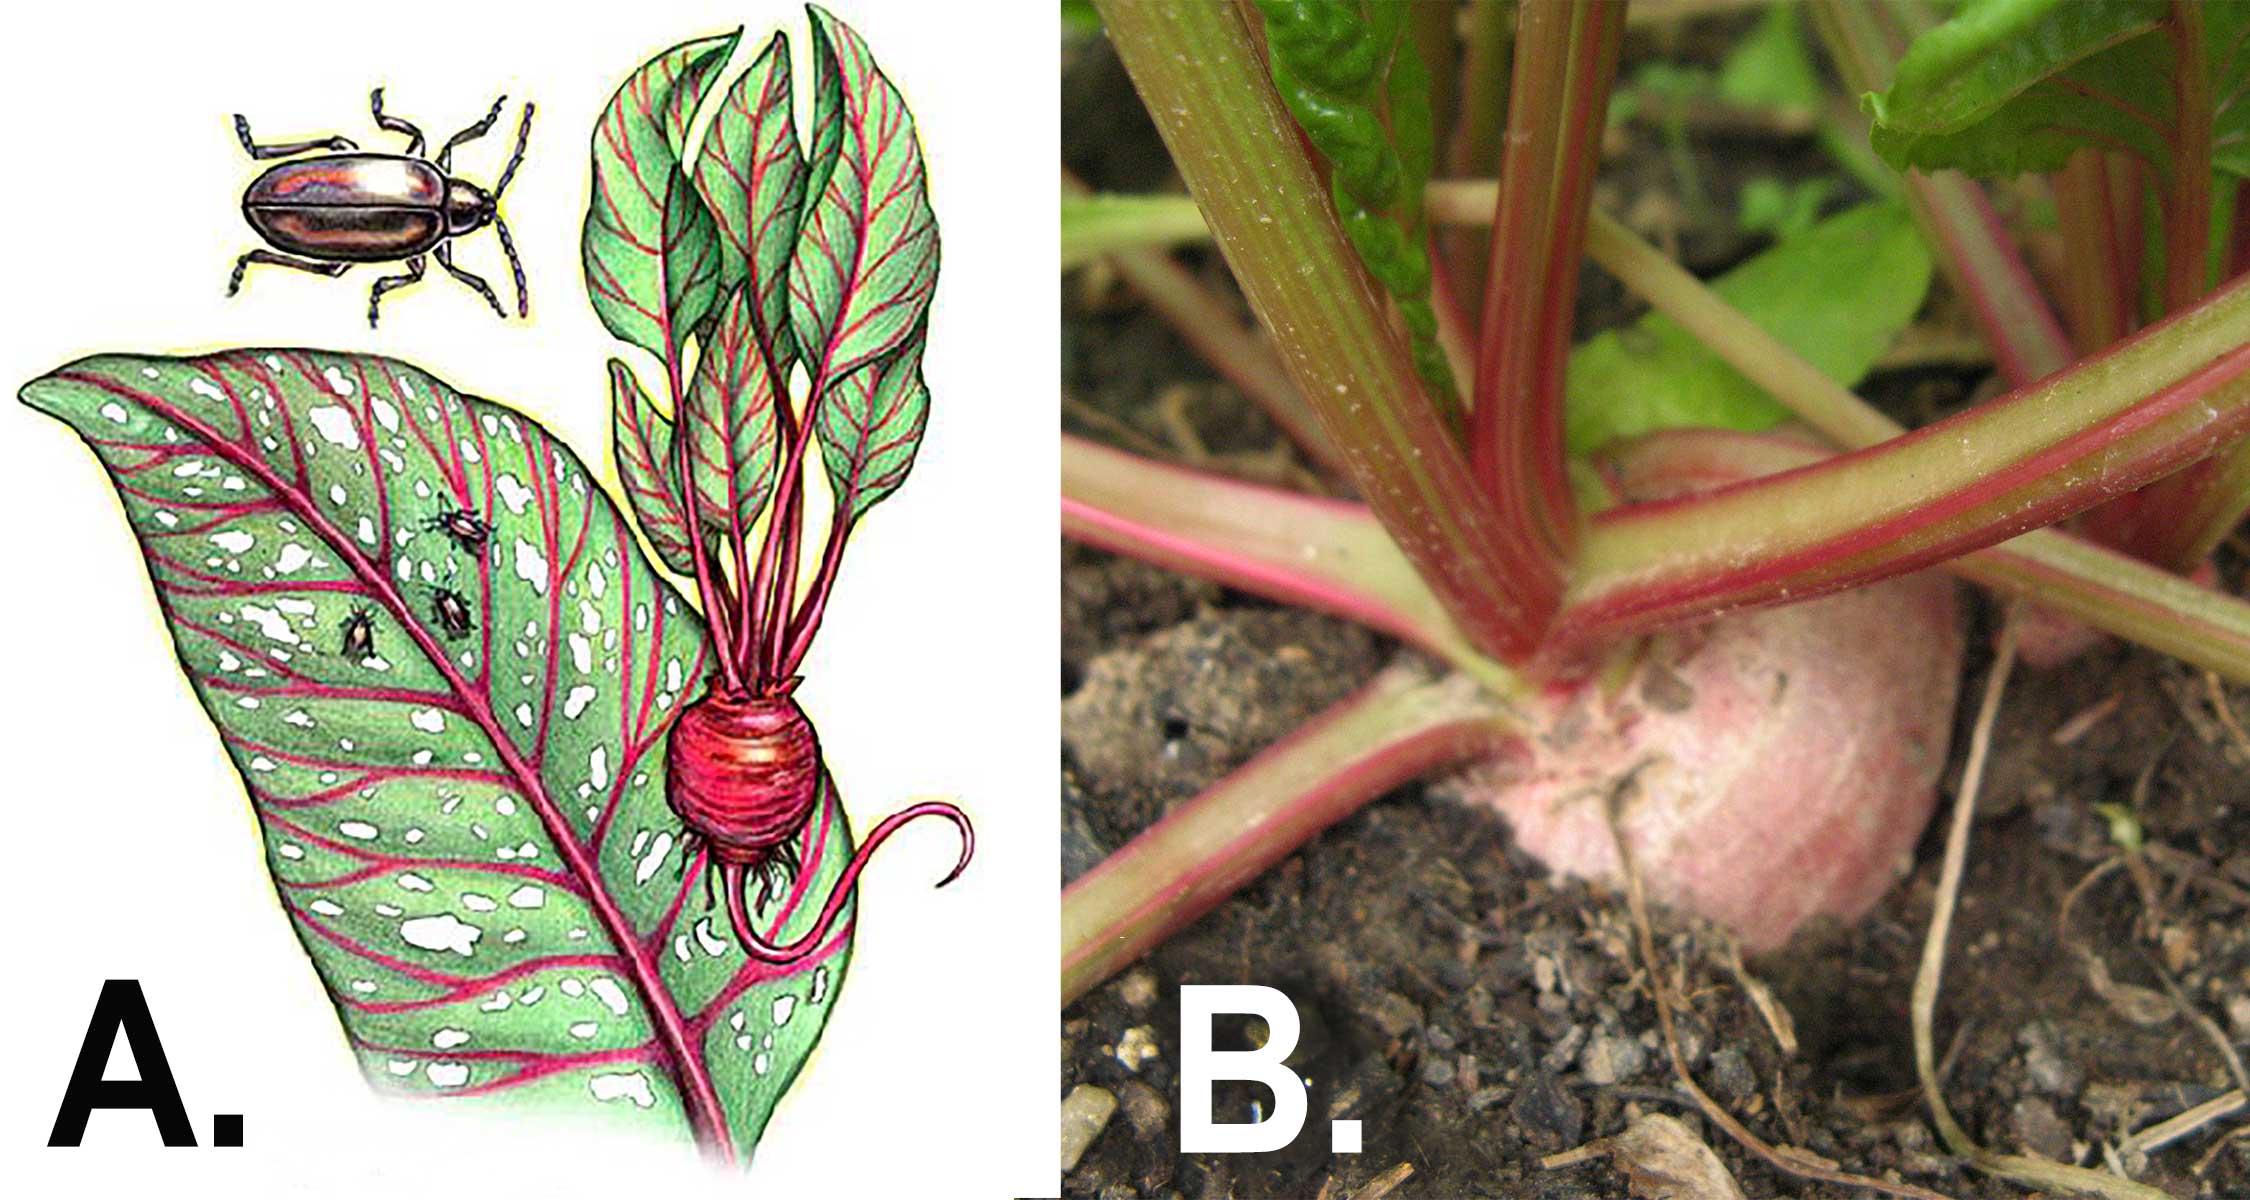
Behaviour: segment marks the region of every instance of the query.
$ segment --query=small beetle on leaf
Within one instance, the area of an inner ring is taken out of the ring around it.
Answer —
[[[484,553],[492,530],[491,525],[471,510],[462,508],[443,511],[426,522],[425,527],[431,530],[442,532],[467,553],[480,556]]]
[[[369,99],[376,126],[410,138],[403,155],[362,152],[344,136],[263,145],[253,142],[246,117],[234,115],[236,134],[253,160],[283,158],[319,150],[334,151],[278,164],[252,181],[241,205],[248,223],[273,249],[254,249],[237,259],[226,291],[230,297],[238,293],[248,266],[259,262],[336,278],[356,263],[403,262],[405,273],[378,278],[371,292],[368,313],[371,328],[377,324],[380,300],[387,291],[422,280],[431,251],[443,269],[485,298],[504,319],[505,311],[487,281],[453,263],[450,240],[493,225],[513,272],[520,316],[528,316],[524,271],[497,204],[524,157],[534,107],[527,102],[514,151],[492,192],[450,175],[452,150],[489,132],[507,98],[502,96],[483,119],[449,138],[433,161],[422,157],[426,138],[416,126],[383,113],[383,89],[376,88]]]
[[[433,612],[442,630],[449,639],[460,639],[476,629],[468,602],[459,592],[449,588],[438,588],[433,599]]]
[[[371,611],[365,607],[355,607],[342,623],[343,634],[342,655],[348,660],[360,662],[374,655],[373,617]]]

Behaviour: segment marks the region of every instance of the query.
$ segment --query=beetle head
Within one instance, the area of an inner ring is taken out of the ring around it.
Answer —
[[[457,236],[478,230],[491,223],[497,214],[497,205],[494,197],[475,185],[457,179],[448,181],[445,208],[448,236]]]

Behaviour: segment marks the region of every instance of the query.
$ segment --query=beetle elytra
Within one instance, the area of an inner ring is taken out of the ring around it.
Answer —
[[[455,147],[485,135],[498,119],[505,96],[479,121],[449,138],[434,159],[424,158],[425,137],[417,127],[383,112],[383,89],[376,88],[369,99],[376,126],[410,138],[403,155],[366,152],[342,136],[262,145],[253,141],[246,117],[234,115],[237,136],[253,160],[290,159],[268,169],[248,186],[241,203],[247,222],[271,248],[245,252],[236,262],[227,288],[230,297],[239,291],[248,265],[259,263],[336,277],[358,263],[401,263],[405,271],[375,280],[367,309],[371,328],[377,324],[381,299],[387,291],[422,280],[430,253],[444,270],[485,298],[502,318],[506,310],[486,281],[452,262],[451,240],[491,225],[496,231],[515,278],[518,316],[529,315],[523,268],[498,205],[524,156],[534,106],[527,102],[512,156],[491,192],[451,175],[450,157]]]

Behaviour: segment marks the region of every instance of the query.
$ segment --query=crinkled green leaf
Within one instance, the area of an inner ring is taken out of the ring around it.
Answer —
[[[858,35],[823,9],[812,7],[814,106],[804,219],[789,267],[790,323],[797,349],[824,388],[897,348],[917,328],[930,301],[938,271],[939,241],[911,113]]]
[[[391,359],[275,348],[177,359],[109,354],[73,363],[24,387],[24,402],[71,425],[102,460],[142,549],[182,667],[248,790],[283,910],[327,990],[364,1073],[378,1088],[420,1098],[573,1109],[680,1138],[704,1106],[745,1157],[816,1042],[844,976],[850,922],[812,957],[782,968],[746,960],[723,916],[703,910],[703,883],[664,799],[665,748],[673,717],[705,687],[706,644],[699,616],[648,566],[608,498],[578,458],[527,417]],[[763,913],[781,941],[804,935],[851,853],[848,828],[831,789],[802,837],[799,884]],[[490,526],[481,547],[433,522],[457,509]],[[466,625],[439,617],[445,593],[457,595]]]
[[[709,215],[695,216],[700,204],[667,204],[682,158],[682,142],[689,119],[734,48],[740,30],[732,34],[682,43],[640,67],[619,87],[596,124],[592,142],[592,193],[582,232],[582,259],[590,299],[603,324],[618,337],[664,357],[675,351],[707,309],[717,281],[719,249]],[[691,311],[673,307],[685,299]]]
[[[1269,50],[1269,68],[1278,94],[1313,146],[1330,165],[1333,198],[1341,226],[1363,265],[1394,301],[1408,331],[1417,370],[1447,409],[1458,409],[1458,389],[1437,339],[1422,197],[1436,154],[1428,71],[1404,26],[1406,5],[1379,2],[1364,6],[1356,0],[1258,0]]]
[[[721,312],[700,357],[694,379],[682,404],[680,425],[686,440],[684,458],[694,482],[698,518],[709,528],[748,531],[768,501],[775,484],[778,415],[770,376],[758,345],[748,285],[736,289]]]
[[[755,302],[752,309],[759,345],[781,379],[796,357],[788,326],[787,270],[801,223],[807,168],[796,137],[787,37],[779,31],[736,82],[713,115],[694,165],[694,183],[716,219],[722,259],[718,282],[723,291],[746,284]]]
[[[1919,36],[1901,60],[1889,92],[1868,98],[1876,120],[1873,145],[1894,167],[1959,168],[1981,176],[2057,170],[2080,148],[2130,152],[2161,175],[2172,171],[2174,41],[2162,26],[2168,9],[2164,0],[1968,0],[1952,18]],[[2237,172],[2250,165],[2250,109],[2235,102],[2250,76],[2250,57],[2239,53],[2250,24],[2250,4],[2203,4],[2205,72],[2216,114],[2215,134],[2219,164]]]
[[[1857,381],[1906,327],[1923,302],[1933,270],[1929,251],[1902,205],[1868,204],[1842,213],[1746,262],[1712,284],[1717,294],[1833,378],[1848,385]],[[1568,444],[1575,453],[1586,453],[1612,440],[1664,428],[1706,426],[1758,431],[1786,418],[1789,411],[1668,318],[1652,313],[1622,329],[1603,333],[1576,348],[1568,364]]]
[[[856,521],[869,508],[895,491],[908,473],[925,431],[930,396],[922,375],[922,338],[916,335],[890,360],[866,367],[840,382],[820,409],[817,429],[824,461],[837,502]]]

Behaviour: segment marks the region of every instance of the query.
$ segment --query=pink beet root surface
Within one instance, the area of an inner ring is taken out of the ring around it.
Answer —
[[[1595,682],[1549,697],[1532,716],[1537,727],[1515,753],[1462,774],[1451,790],[1505,814],[1520,845],[1561,873],[1615,881],[1620,869],[1604,807],[1629,773],[1621,823],[1651,897],[1708,916],[1733,929],[1753,952],[1778,948],[1802,922],[1822,914],[1855,920],[1890,887],[1930,816],[1949,741],[1964,647],[1955,583],[1948,576],[1926,572],[1808,602],[1743,614],[1652,639],[1628,682],[1609,695]],[[1635,497],[1677,493],[1680,486],[1646,474],[1627,483]],[[1709,486],[1708,460],[1699,458],[1671,478]]]

